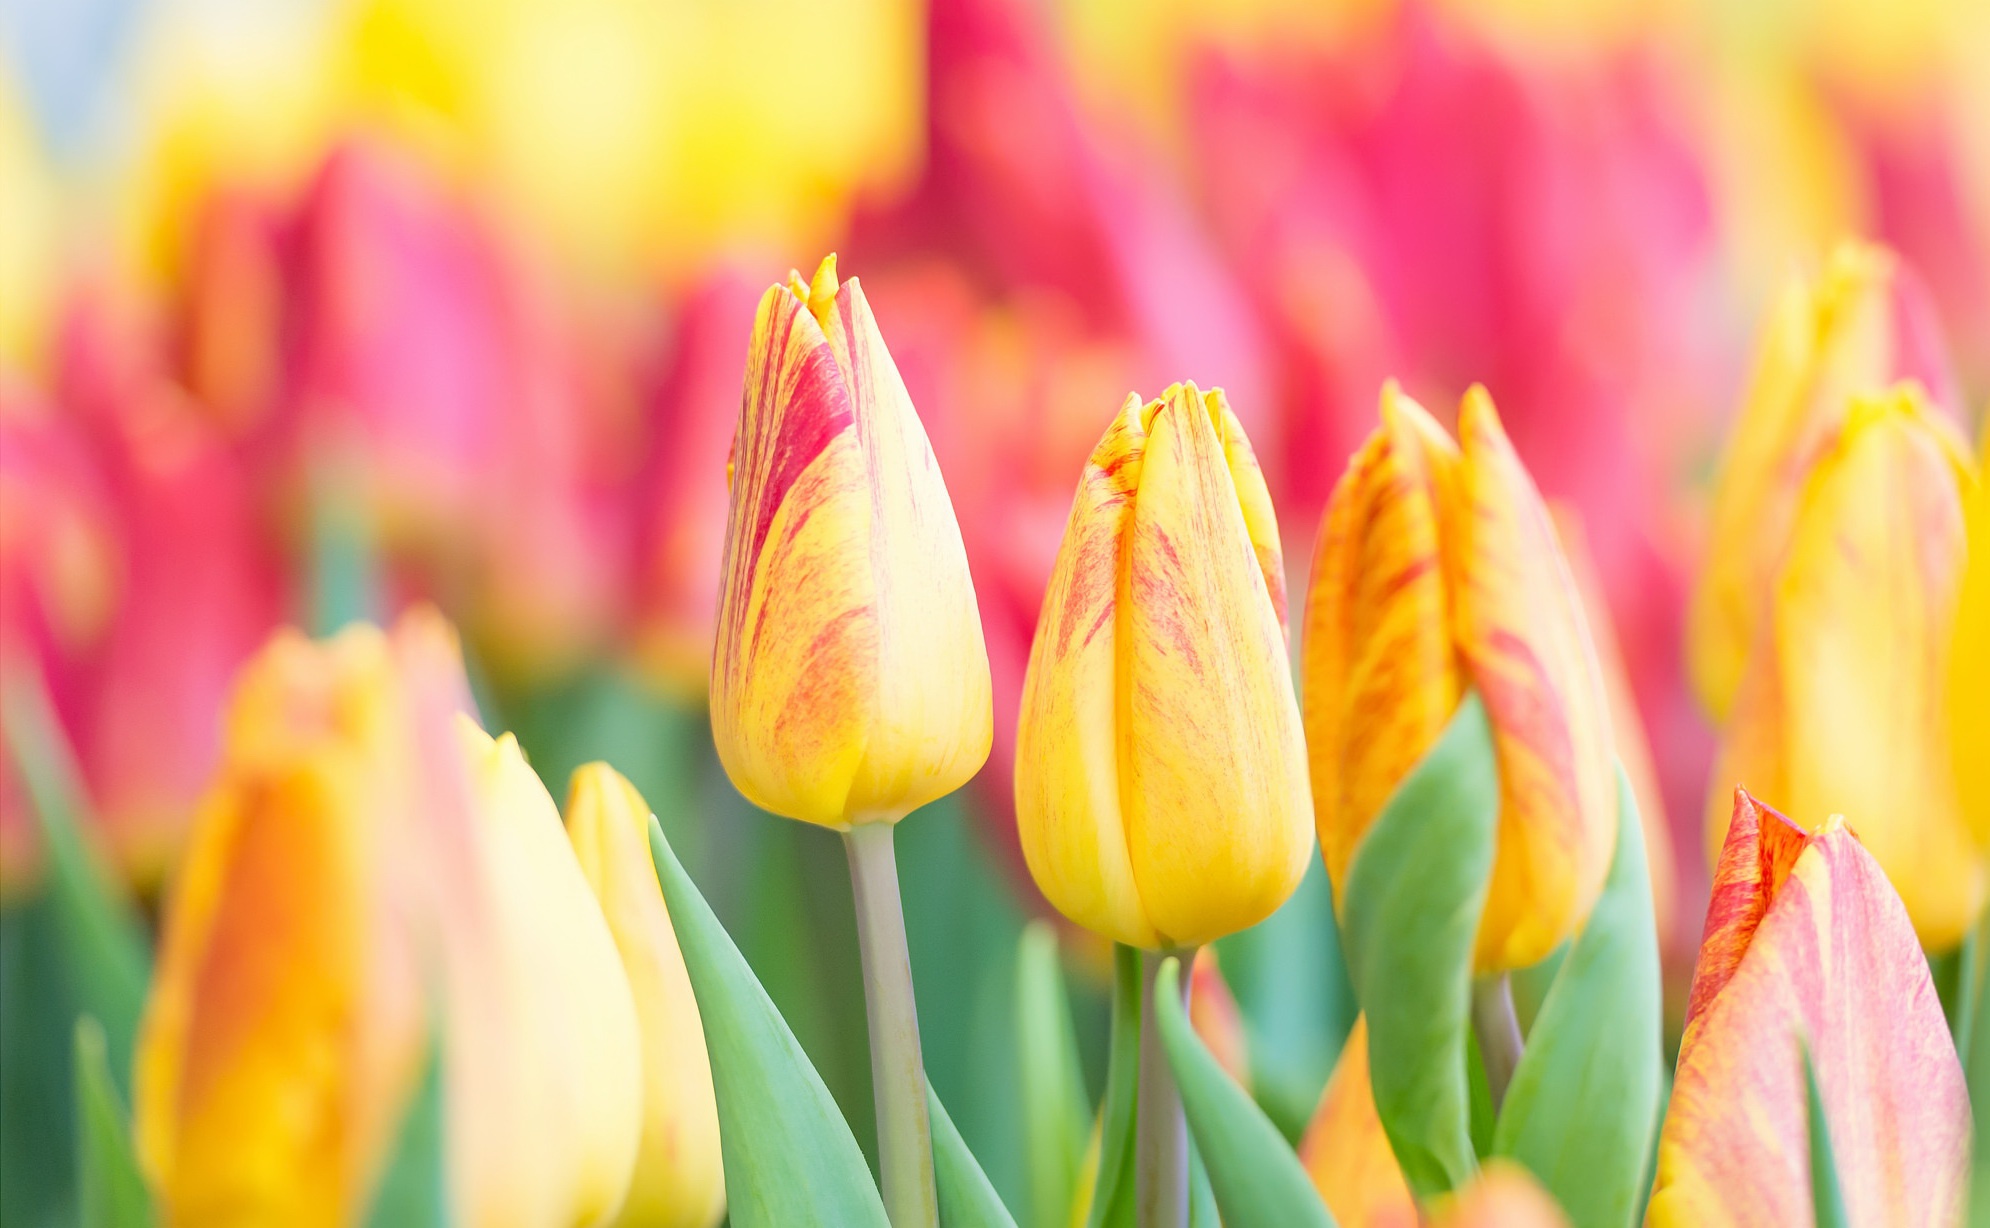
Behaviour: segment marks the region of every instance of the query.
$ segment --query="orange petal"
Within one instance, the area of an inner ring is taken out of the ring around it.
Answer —
[[[1569,1221],[1558,1204],[1526,1169],[1510,1161],[1496,1159],[1489,1162],[1475,1181],[1434,1208],[1429,1228],[1567,1228]]]
[[[1580,927],[1601,890],[1612,855],[1617,825],[1613,743],[1600,669],[1582,606],[1542,499],[1513,449],[1483,388],[1467,392],[1459,415],[1464,498],[1447,515],[1447,564],[1454,574],[1458,646],[1491,719],[1501,780],[1501,802],[1495,863],[1478,940],[1476,962],[1481,971],[1525,966],[1539,961]]]
[[[1455,445],[1425,411],[1390,382],[1382,389],[1381,424],[1370,436],[1335,488],[1320,531],[1306,606],[1301,653],[1305,716],[1318,837],[1327,868],[1336,884],[1342,882],[1361,838],[1396,788],[1439,737],[1462,697],[1462,669],[1452,645],[1450,595],[1439,549],[1444,504],[1455,497],[1460,462]]]
[[[1300,1143],[1298,1156],[1337,1223],[1346,1228],[1414,1228],[1419,1222],[1418,1209],[1395,1158],[1375,1107],[1369,1078],[1367,1028],[1364,1016],[1358,1017],[1346,1041],[1320,1103]]]
[[[1841,1187],[1852,1223],[1919,1225],[1957,1222],[1967,1177],[1969,1110],[1962,1072],[1913,927],[1881,869],[1841,819],[1808,834],[1742,795],[1723,854],[1691,1011],[1659,1149],[1656,1184],[1648,1220],[1652,1225],[1797,1224],[1812,1220],[1807,1102],[1799,1043],[1808,1046],[1818,1074]]]
[[[1241,1012],[1219,968],[1215,946],[1204,946],[1197,949],[1192,965],[1188,1010],[1191,1025],[1220,1065],[1234,1080],[1247,1089],[1251,1086],[1248,1056],[1248,1043]]]

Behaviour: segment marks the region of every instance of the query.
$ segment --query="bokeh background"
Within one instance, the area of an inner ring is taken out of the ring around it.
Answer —
[[[1019,927],[1044,910],[1017,858],[1007,788],[1022,667],[1079,465],[1125,394],[1186,378],[1226,388],[1268,471],[1299,593],[1323,503],[1391,376],[1445,419],[1469,383],[1487,384],[1523,457],[1582,542],[1648,747],[1642,790],[1673,836],[1669,947],[1689,960],[1706,885],[1698,828],[1713,738],[1685,686],[1680,633],[1715,453],[1744,389],[1753,334],[1777,286],[1851,236],[1894,248],[1914,372],[1972,422],[1990,396],[1990,6],[1970,0],[927,0],[0,0],[0,663],[50,703],[96,849],[145,902],[164,889],[218,743],[218,715],[237,665],[282,623],[324,630],[430,599],[462,625],[486,723],[514,730],[557,796],[577,762],[605,756],[637,781],[869,1147],[871,1110],[847,886],[833,836],[753,813],[716,770],[701,712],[725,506],[725,469],[753,305],[763,287],[831,250],[866,289],[939,455],[967,542],[995,676],[996,754],[973,788],[901,828],[902,876],[931,1077],[1012,1207],[1022,1199],[1013,982]],[[0,1220],[68,1222],[70,1014],[15,740],[0,774]],[[1286,1130],[1302,1127],[1350,1018],[1319,869],[1290,906],[1220,951],[1246,1026],[1251,1080]],[[1096,1078],[1106,954],[1073,937],[1081,1041]]]

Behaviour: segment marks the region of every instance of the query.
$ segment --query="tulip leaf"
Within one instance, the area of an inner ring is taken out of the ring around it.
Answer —
[[[1965,945],[1965,955],[1971,963],[1972,1006],[1968,1026],[1962,1030],[1960,1054],[1963,1060],[1972,1110],[1972,1156],[1968,1219],[1971,1228],[1990,1228],[1990,970],[1983,966],[1990,958],[1990,909],[1984,910]]]
[[[1016,1223],[929,1084],[928,1096],[935,1174],[942,1228],[1016,1228]]]
[[[1207,1168],[1203,1163],[1191,1137],[1189,1150],[1190,1178],[1189,1228],[1222,1228],[1222,1221]]]
[[[652,857],[703,1021],[716,1093],[730,1222],[737,1228],[819,1223],[889,1226],[866,1160],[827,1089],[773,1003],[673,853],[653,816],[649,828]]]
[[[1191,1027],[1182,1001],[1180,960],[1165,959],[1156,978],[1153,1002],[1154,1016],[1180,1095],[1197,1156],[1201,1159],[1225,1228],[1298,1228],[1303,1225],[1332,1226],[1333,1221],[1293,1150],[1248,1092],[1226,1073]]]
[[[1478,1171],[1471,1126],[1470,997],[1474,945],[1492,867],[1499,784],[1490,728],[1482,702],[1469,693],[1442,736],[1396,791],[1364,836],[1348,871],[1342,907],[1343,936],[1350,977],[1369,1023],[1371,1080],[1378,1114],[1410,1189],[1423,1200],[1461,1186]]]
[[[1805,1077],[1812,1197],[1815,1228],[1849,1228],[1850,1221],[1838,1177],[1830,1134],[1817,1073],[1807,1047],[1799,1044]]]
[[[85,1015],[77,1020],[74,1033],[74,1062],[78,1219],[82,1228],[143,1228],[153,1222],[150,1198],[139,1172],[133,1149],[129,1117],[111,1077],[104,1031],[94,1018]]]
[[[1038,920],[1025,927],[1017,947],[1015,1001],[1023,1123],[1027,1161],[1030,1220],[1036,1224],[1059,1224],[1068,1219],[1090,1130],[1090,1116],[1070,1008],[1060,964],[1056,931],[1048,922]]]
[[[402,1115],[395,1145],[366,1221],[370,1228],[444,1228],[449,1224],[441,1048],[439,1032],[432,1032],[424,1061],[423,1075]]]
[[[1578,1225],[1630,1225],[1636,1222],[1658,1116],[1663,1069],[1661,985],[1653,907],[1640,820],[1628,779],[1618,770],[1618,830],[1615,852],[1605,886],[1583,930],[1569,946],[1530,1030],[1494,1131],[1493,1152],[1517,1160],[1533,1171]]]
[[[1135,1143],[1142,977],[1139,952],[1129,946],[1115,945],[1115,979],[1106,1087],[1101,1114],[1098,1172],[1086,1224],[1088,1228],[1129,1228],[1135,1217]]]

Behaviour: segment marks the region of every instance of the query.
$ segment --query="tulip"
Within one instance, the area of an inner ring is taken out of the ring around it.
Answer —
[[[1488,396],[1476,386],[1463,399],[1458,447],[1429,415],[1390,383],[1382,391],[1382,422],[1354,458],[1329,503],[1314,564],[1302,665],[1317,822],[1325,862],[1335,884],[1343,884],[1362,838],[1396,788],[1442,734],[1468,684],[1478,689],[1491,720],[1501,785],[1495,859],[1477,942],[1475,969],[1486,975],[1536,963],[1579,929],[1600,892],[1613,852],[1617,824],[1611,732],[1601,673],[1580,599],[1542,499],[1510,446]]]
[[[714,740],[722,763],[742,794],[774,813],[843,830],[869,823],[890,823],[968,781],[985,761],[993,731],[986,653],[959,531],[929,445],[856,279],[838,285],[834,255],[823,261],[812,283],[770,287],[757,310],[731,470],[731,495],[710,693]]]
[[[1715,877],[1670,1103],[1659,1143],[1656,1182],[1647,1222],[1655,1226],[1812,1223],[1809,1123],[1802,1045],[1816,1071],[1840,1189],[1850,1224],[1957,1223],[1968,1173],[1969,1104],[1962,1071],[1914,927],[1879,864],[1840,816],[1808,831],[1739,790]]]
[[[1709,531],[1709,551],[1689,610],[1688,664],[1701,700],[1718,721],[1728,720],[1770,600],[1776,570],[1798,518],[1809,469],[1843,427],[1854,394],[1913,377],[1938,390],[1946,383],[1940,341],[1922,324],[1912,285],[1886,249],[1847,242],[1834,249],[1817,279],[1795,278],[1786,286],[1765,322],[1751,382],[1717,475]]]
[[[1217,952],[1213,945],[1197,949],[1191,968],[1188,1013],[1191,1026],[1223,1070],[1242,1086],[1250,1087],[1248,1038],[1240,1009],[1221,972]]]
[[[509,733],[495,740],[463,716],[456,731],[464,765],[472,844],[459,849],[470,889],[449,904],[465,909],[445,936],[444,1079],[452,1205],[467,1224],[543,1228],[609,1223],[629,1187],[644,1126],[645,1085],[636,1008],[614,937],[562,830],[554,802]]]
[[[567,806],[568,836],[613,934],[634,999],[641,1038],[643,1121],[641,1141],[626,1201],[614,1223],[622,1228],[709,1228],[724,1214],[725,1196],[716,1101],[699,1012],[651,860],[648,839],[649,807],[631,783],[604,763],[581,766],[572,779]]]
[[[1969,562],[1962,586],[1955,623],[1949,681],[1951,727],[1950,736],[1960,805],[1980,847],[1990,847],[1990,765],[1981,749],[1990,745],[1990,427],[1985,428],[1984,457],[1967,514]]]
[[[424,1042],[418,965],[395,886],[396,831],[411,820],[410,710],[389,639],[371,627],[354,627],[321,644],[283,631],[246,666],[228,710],[222,764],[193,824],[189,848],[165,911],[162,945],[135,1058],[135,1134],[140,1161],[169,1223],[250,1222],[335,1225],[354,1222],[365,1209],[414,1081]]]
[[[1349,1033],[1314,1116],[1299,1144],[1299,1158],[1336,1222],[1346,1228],[1414,1228],[1420,1221],[1418,1208],[1397,1161],[1376,1109],[1369,1073],[1366,1017],[1360,1016]]]
[[[1027,863],[1044,896],[1072,920],[1123,943],[1151,949],[1198,945],[1254,924],[1275,910],[1299,883],[1309,846],[1304,748],[1285,649],[1283,565],[1269,497],[1250,446],[1220,390],[1204,395],[1190,384],[1173,386],[1154,402],[1130,396],[1086,464],[1056,563],[1026,673],[1016,768],[1017,821]]]
[[[1962,495],[1973,483],[1960,447],[1911,384],[1887,394],[1854,398],[1841,430],[1826,444],[1808,478],[1715,773],[1718,790],[1738,783],[1799,813],[1857,815],[1864,848],[1885,868],[1928,950],[1953,948],[1975,916],[1985,888],[1978,846],[1957,801],[1950,764],[1944,708],[1949,654],[1966,551]],[[1721,841],[1726,819],[1718,793],[1709,801],[1707,828],[1710,845]]]
[[[1439,1202],[1429,1221],[1431,1228],[1568,1228],[1569,1220],[1557,1203],[1526,1169],[1509,1161],[1492,1160],[1469,1186]]]

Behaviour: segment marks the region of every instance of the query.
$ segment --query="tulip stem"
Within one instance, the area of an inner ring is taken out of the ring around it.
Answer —
[[[1478,979],[1473,982],[1471,998],[1472,1021],[1488,1080],[1491,1104],[1496,1115],[1499,1110],[1523,1051],[1523,1041],[1514,1006],[1509,977],[1503,973],[1496,976]]]
[[[864,981],[878,1133],[880,1184],[887,1213],[894,1228],[937,1228],[938,1214],[926,1085],[893,842],[893,823],[878,822],[856,825],[843,835],[851,869]]]
[[[1187,1128],[1179,1092],[1155,1020],[1156,979],[1163,960],[1173,955],[1180,958],[1184,970],[1193,963],[1193,949],[1142,952],[1143,983],[1136,1116],[1136,1221],[1140,1228],[1186,1228],[1189,1209],[1189,1165]],[[1191,981],[1187,974],[1181,977],[1181,992],[1186,1005]]]

